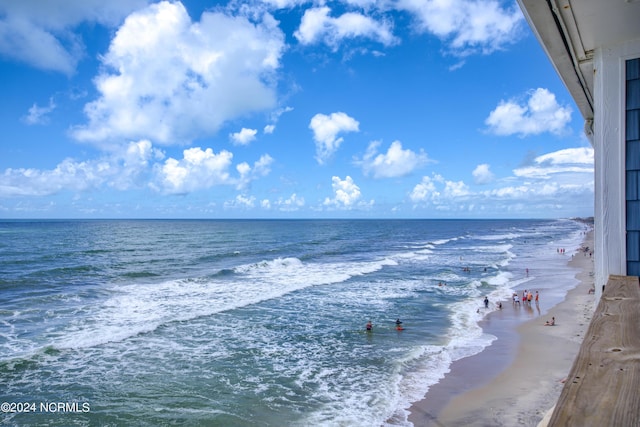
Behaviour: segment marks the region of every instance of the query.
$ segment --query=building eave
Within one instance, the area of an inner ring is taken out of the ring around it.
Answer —
[[[592,52],[584,50],[577,26],[572,17],[571,10],[566,10],[567,6],[559,8],[555,0],[517,0],[531,28],[575,102],[586,122],[590,124],[593,120],[593,69]]]

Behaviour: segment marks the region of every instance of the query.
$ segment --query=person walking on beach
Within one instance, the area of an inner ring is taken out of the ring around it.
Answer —
[[[489,304],[489,300],[488,297],[485,296],[484,302],[485,308],[488,308]]]

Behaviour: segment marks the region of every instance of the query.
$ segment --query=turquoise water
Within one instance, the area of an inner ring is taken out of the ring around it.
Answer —
[[[358,426],[407,425],[407,409],[447,372],[452,361],[479,352],[495,339],[478,328],[478,321],[500,301],[535,278],[546,277],[543,297],[560,296],[576,283],[566,257],[556,253],[560,246],[570,255],[580,244],[585,225],[571,220],[507,220],[217,221],[113,221],[0,221],[0,402],[7,402],[0,419],[5,425],[274,426]],[[396,332],[394,320],[401,317],[405,330]],[[63,404],[53,412],[39,404]],[[374,323],[373,333],[363,329],[368,319]],[[486,295],[492,302],[487,310],[481,302]]]

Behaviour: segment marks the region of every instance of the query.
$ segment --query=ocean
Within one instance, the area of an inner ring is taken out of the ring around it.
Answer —
[[[542,302],[559,301],[577,282],[567,259],[580,247],[586,227],[582,222],[568,220],[100,220],[0,221],[0,425],[96,426],[409,426],[407,410],[447,373],[453,361],[478,353],[495,340],[478,326],[482,318],[535,278],[546,284],[538,289]],[[396,330],[395,322],[399,317],[405,330]],[[371,333],[364,329],[368,320],[374,324]]]

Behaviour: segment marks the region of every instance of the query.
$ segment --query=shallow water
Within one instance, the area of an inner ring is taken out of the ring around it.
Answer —
[[[405,410],[446,373],[452,361],[483,350],[494,339],[479,328],[478,321],[500,301],[535,277],[548,279],[540,290],[546,298],[561,296],[573,285],[574,272],[566,266],[567,258],[556,251],[563,246],[569,255],[579,246],[584,225],[570,220],[493,220],[163,221],[8,221],[0,223],[0,402],[36,403],[36,413],[6,412],[0,416],[10,425],[90,425],[349,426],[408,425]],[[77,403],[55,412],[40,411],[40,402]],[[400,316],[406,329],[396,332],[394,322]],[[372,334],[363,329],[368,319],[375,323]],[[487,311],[481,303],[485,295],[492,301]]]

